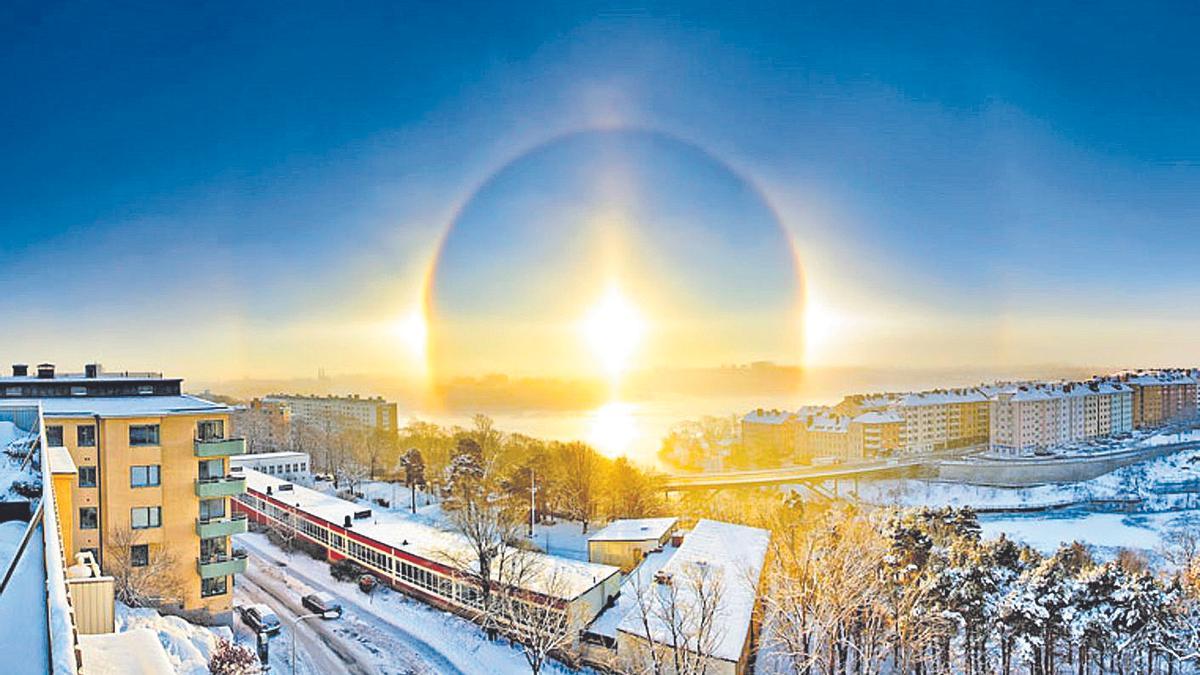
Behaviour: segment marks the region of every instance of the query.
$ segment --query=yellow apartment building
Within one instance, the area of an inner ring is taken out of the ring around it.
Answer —
[[[103,569],[114,540],[127,542],[131,564],[146,564],[164,554],[174,559],[173,570],[179,581],[177,597],[163,599],[186,610],[207,612],[219,620],[229,617],[235,575],[245,570],[246,561],[231,550],[230,536],[247,530],[245,518],[233,515],[229,499],[245,491],[245,478],[230,476],[228,457],[245,453],[245,440],[230,438],[230,407],[181,394],[181,380],[148,373],[106,373],[90,364],[84,374],[57,374],[52,365],[42,364],[33,376],[21,365],[14,366],[12,377],[0,377],[0,392],[5,400],[25,400],[42,404],[48,447],[66,449],[78,473],[71,490],[72,514],[62,520],[68,561],[79,551],[92,551]]]

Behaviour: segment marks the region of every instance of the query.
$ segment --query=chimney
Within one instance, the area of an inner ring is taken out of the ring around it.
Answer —
[[[89,379],[94,379],[98,377],[100,369],[100,365],[97,363],[90,364],[85,364],[85,377]]]
[[[37,366],[37,379],[55,379],[55,368],[54,364],[46,363],[42,363]]]
[[[24,377],[28,376],[28,365],[24,364],[12,364],[12,373],[14,377]]]
[[[344,518],[344,528],[348,529],[352,528],[352,523],[351,516],[347,515]]]

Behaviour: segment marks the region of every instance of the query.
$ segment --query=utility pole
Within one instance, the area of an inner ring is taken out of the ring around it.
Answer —
[[[535,482],[535,474],[531,467],[530,472],[530,516],[529,537],[531,540],[534,536],[534,530],[536,518],[536,497],[537,488]]]

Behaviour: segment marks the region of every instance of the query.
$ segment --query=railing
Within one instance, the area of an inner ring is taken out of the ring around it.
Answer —
[[[246,453],[246,440],[242,438],[223,438],[221,439],[194,439],[194,454],[199,457],[215,457],[241,455]]]
[[[201,497],[219,497],[240,494],[245,491],[246,479],[240,476],[227,475],[223,476],[198,478],[196,482],[196,494]]]
[[[210,578],[230,575],[244,572],[246,568],[247,553],[243,551],[235,551],[230,554],[219,554],[197,558],[197,572],[203,578]]]
[[[197,533],[201,538],[209,538],[243,533],[247,531],[247,518],[245,513],[239,513],[229,516],[225,516],[210,518],[198,518],[196,527]]]

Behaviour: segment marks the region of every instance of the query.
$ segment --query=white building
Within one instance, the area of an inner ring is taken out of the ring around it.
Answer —
[[[1096,380],[1082,383],[1030,383],[1012,386],[998,392],[992,398],[990,445],[992,451],[1006,454],[1025,455],[1091,439],[1126,433],[1132,430],[1133,393],[1131,386],[1118,382]]]
[[[310,486],[313,481],[310,464],[310,458],[307,453],[299,452],[270,452],[235,456],[230,459],[230,468],[233,473],[238,474],[248,468],[276,477]]]
[[[356,422],[367,427],[394,434],[398,432],[398,415],[396,403],[386,401],[380,397],[363,398],[357,395],[345,396],[318,396],[277,394],[263,397],[262,402],[286,405],[292,418],[311,423],[331,421],[336,423],[345,420]]]
[[[976,388],[928,391],[902,395],[893,409],[903,418],[907,452],[920,453],[987,443],[989,434],[988,417],[988,397]]]

